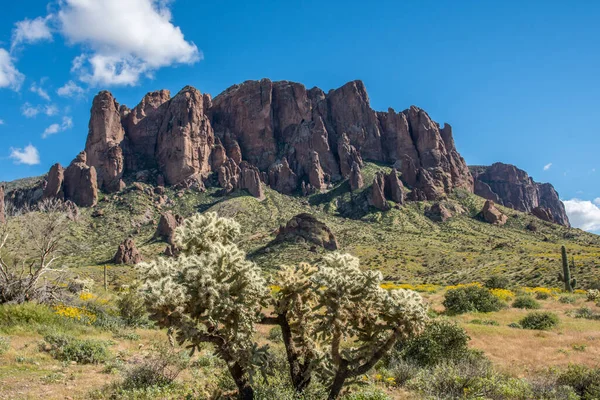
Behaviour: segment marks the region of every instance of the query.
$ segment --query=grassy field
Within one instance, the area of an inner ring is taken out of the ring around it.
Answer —
[[[142,363],[154,354],[154,346],[167,343],[167,332],[146,327],[130,328],[109,326],[106,319],[101,323],[78,320],[76,315],[67,315],[45,306],[28,304],[23,306],[0,306],[0,341],[9,338],[9,345],[0,352],[0,399],[70,399],[109,398],[117,384],[122,381],[124,372]],[[470,337],[469,348],[481,350],[499,372],[514,378],[530,378],[555,367],[561,369],[570,364],[598,367],[600,359],[600,321],[576,318],[574,312],[584,306],[590,307],[600,314],[600,308],[586,301],[584,294],[570,296],[571,303],[563,303],[558,296],[539,301],[544,311],[550,311],[559,315],[559,326],[548,331],[539,331],[513,328],[508,325],[521,319],[528,311],[510,307],[493,313],[471,313],[450,317],[466,330]],[[172,385],[150,392],[125,392],[120,398],[183,398],[184,394],[190,398],[209,399],[212,394],[232,387],[222,365],[207,348],[187,361],[187,366]],[[57,359],[48,351],[45,337],[63,333],[79,339],[106,342],[109,354],[107,359],[97,364],[85,364]],[[426,398],[381,377],[382,372],[377,368],[363,378],[370,383],[367,388],[385,393],[389,399],[415,399]],[[108,310],[113,304],[117,294],[99,292],[95,295],[83,295],[80,300],[80,307],[91,309],[103,305]],[[442,302],[447,288],[442,287],[430,288],[423,295],[434,311],[441,314],[445,311]],[[270,344],[275,352],[282,352],[282,344],[270,334],[271,326],[258,325],[257,342]],[[364,389],[353,385],[350,392]]]

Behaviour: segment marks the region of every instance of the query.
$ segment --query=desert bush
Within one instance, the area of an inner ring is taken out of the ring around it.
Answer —
[[[10,348],[10,338],[8,337],[0,336],[0,355],[1,355],[7,352]]]
[[[520,295],[522,296],[517,296],[517,297],[512,304],[512,307],[516,308],[525,309],[537,309],[541,308],[541,305],[532,297],[528,295]]]
[[[147,313],[143,297],[138,294],[135,290],[128,290],[119,297],[117,301],[117,306],[120,317],[126,325],[135,327],[140,326],[144,326],[148,324]]]
[[[485,320],[480,319],[474,319],[469,322],[472,324],[480,325],[493,326],[497,326],[501,325],[496,321],[494,320],[490,320],[484,319]]]
[[[489,289],[506,289],[509,287],[510,283],[509,279],[507,277],[503,276],[493,275],[485,281],[485,287]]]
[[[571,295],[562,295],[564,296],[560,296],[559,301],[560,303],[567,304],[572,304],[576,302],[576,297]]]
[[[600,290],[596,289],[589,289],[586,293],[587,301],[596,302],[600,300]]]
[[[166,386],[172,383],[177,377],[189,364],[189,358],[186,352],[177,351],[171,348],[164,346],[155,346],[150,354],[145,357],[140,363],[125,370],[123,381],[120,386],[123,390],[128,391],[138,389],[143,389],[151,387],[157,387]]]
[[[516,322],[513,322],[507,325],[510,327],[516,329],[523,329],[523,328],[520,324]]]
[[[560,372],[557,378],[557,385],[566,385],[572,387],[577,394],[584,400],[595,400],[600,398],[600,368],[592,368],[582,365],[569,365],[565,370]]]
[[[422,367],[414,363],[415,362],[405,360],[401,358],[393,358],[388,362],[387,367],[389,373],[393,378],[395,383],[399,386],[403,386],[409,381],[417,376]]]
[[[55,325],[60,323],[60,317],[49,307],[45,305],[33,303],[25,303],[23,304],[0,305],[0,327],[11,327],[27,325],[41,325],[48,326]]]
[[[546,300],[552,296],[548,293],[539,291],[535,293],[535,298],[539,300]]]
[[[491,294],[488,289],[476,286],[464,286],[453,289],[451,289],[446,292],[443,304],[448,314],[453,315],[471,312],[491,312],[498,311],[506,305],[495,296]]]
[[[391,398],[380,389],[373,387],[365,387],[367,388],[362,388],[347,395],[343,396],[342,400],[391,400]]]
[[[51,334],[44,337],[45,344],[43,349],[47,351],[55,358],[62,361],[74,361],[83,364],[97,364],[105,361],[109,358],[108,343],[103,341],[88,339],[77,339],[67,335],[61,334]]]
[[[596,313],[591,309],[585,306],[584,306],[580,308],[571,313],[572,316],[576,318],[580,318],[592,320],[600,320],[600,313]]]
[[[446,319],[437,319],[430,322],[426,327],[422,334],[410,340],[406,343],[399,343],[395,349],[395,354],[405,360],[420,366],[431,366],[436,365],[446,360],[455,360],[464,357],[468,351],[468,343],[470,339],[465,330],[456,323]]]
[[[271,328],[268,335],[268,339],[273,342],[279,343],[283,342],[283,336],[282,331],[280,326],[276,326],[272,328]]]
[[[89,278],[82,278],[76,277],[68,282],[67,289],[70,292],[74,294],[84,293],[88,293],[92,291],[94,284],[94,280]]]
[[[558,325],[559,319],[557,315],[553,313],[549,312],[531,312],[519,321],[519,323],[524,329],[541,330],[549,330]]]

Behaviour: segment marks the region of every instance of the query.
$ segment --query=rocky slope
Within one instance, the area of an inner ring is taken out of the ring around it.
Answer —
[[[558,194],[552,185],[548,183],[537,183],[524,171],[513,165],[500,163],[496,163],[491,166],[475,166],[469,167],[474,178],[474,190],[475,194],[497,203],[516,210],[530,213],[549,222],[554,222],[569,227],[570,225],[564,205],[560,200]]]
[[[551,185],[541,185],[532,181],[525,172],[504,164],[472,169],[476,180],[455,147],[450,124],[441,126],[432,120],[425,111],[413,106],[401,112],[393,111],[378,112],[371,109],[364,83],[353,81],[326,93],[318,88],[308,89],[300,83],[263,79],[232,86],[214,98],[188,85],[173,97],[167,89],[149,93],[132,109],[118,103],[110,92],[102,91],[93,100],[85,150],[65,169],[59,164],[54,165],[45,180],[26,191],[13,191],[6,196],[17,206],[44,198],[58,198],[72,201],[81,206],[96,205],[99,191],[110,193],[121,191],[127,182],[141,181],[153,185],[204,190],[206,186],[220,186],[222,195],[243,188],[256,198],[263,199],[265,184],[283,194],[309,195],[325,191],[346,178],[353,192],[364,185],[361,169],[367,160],[394,168],[393,173],[375,180],[370,192],[369,204],[382,210],[389,210],[388,199],[401,206],[405,201],[436,200],[445,197],[457,188],[476,193],[499,204],[532,213],[540,218],[569,226],[563,206]]]

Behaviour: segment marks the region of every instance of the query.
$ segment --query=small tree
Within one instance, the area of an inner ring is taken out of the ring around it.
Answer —
[[[266,282],[255,264],[246,260],[246,255],[233,243],[241,231],[239,226],[234,220],[218,217],[215,212],[202,215],[197,215],[185,221],[175,232],[175,243],[182,250],[178,258],[162,258],[149,263],[142,263],[137,267],[143,284],[140,288],[152,318],[160,327],[168,327],[174,333],[179,344],[187,343],[192,352],[204,343],[210,343],[214,346],[216,354],[226,362],[230,373],[238,388],[239,399],[253,399],[251,380],[254,367],[265,360],[265,348],[259,349],[253,339],[255,323],[259,321],[262,307],[266,305],[268,294]]]
[[[9,235],[9,222],[0,225],[0,303],[21,303],[34,300],[41,301],[52,300],[54,288],[40,282],[50,272],[61,273],[65,271],[52,268],[59,255],[59,250],[63,242],[71,214],[66,203],[56,200],[46,200],[39,203],[11,225],[13,231],[17,231],[19,235]],[[54,277],[60,279],[60,275]]]
[[[265,320],[281,325],[288,358],[292,383],[297,391],[303,391],[310,382],[312,374],[318,364],[322,379],[329,383],[329,399],[337,399],[346,381],[368,372],[398,341],[412,337],[423,329],[427,320],[426,306],[419,294],[406,290],[396,290],[388,291],[381,288],[382,276],[379,272],[360,270],[358,259],[348,254],[335,253],[326,256],[321,264],[316,267],[305,264],[295,267],[283,267],[277,278],[278,291],[274,296],[275,317]]]

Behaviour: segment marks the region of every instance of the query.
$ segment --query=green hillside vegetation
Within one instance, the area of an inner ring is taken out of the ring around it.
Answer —
[[[561,286],[556,277],[561,267],[560,245],[565,245],[576,263],[571,275],[577,278],[579,288],[587,288],[600,275],[600,236],[542,221],[532,216],[499,206],[500,210],[510,218],[502,228],[479,221],[476,217],[485,200],[467,192],[457,192],[444,201],[449,207],[465,211],[442,223],[434,222],[424,215],[431,202],[412,202],[384,213],[366,205],[369,187],[377,170],[387,168],[368,163],[363,170],[365,186],[361,191],[350,193],[347,181],[342,182],[326,193],[303,197],[286,196],[266,188],[266,200],[259,201],[243,192],[224,197],[218,195],[219,188],[210,188],[205,192],[166,190],[167,205],[158,206],[156,200],[159,196],[145,193],[131,187],[116,195],[102,195],[96,209],[81,208],[78,220],[69,222],[69,230],[60,262],[75,274],[100,280],[104,265],[109,265],[118,245],[128,236],[134,237],[138,248],[147,260],[154,258],[165,249],[165,243],[152,239],[161,213],[168,210],[186,217],[198,212],[215,211],[221,216],[235,218],[242,226],[241,246],[262,269],[269,272],[280,265],[320,259],[328,251],[303,242],[273,244],[277,229],[293,216],[304,212],[312,214],[328,225],[336,236],[342,251],[358,256],[363,267],[382,271],[387,280],[396,282],[450,284],[484,281],[490,276],[503,275],[519,286]],[[132,268],[127,266],[109,267],[109,278],[113,284],[126,284],[133,277]],[[19,224],[33,215],[25,214],[8,220],[10,230],[16,234]],[[104,214],[95,218],[91,215],[99,210]]]

